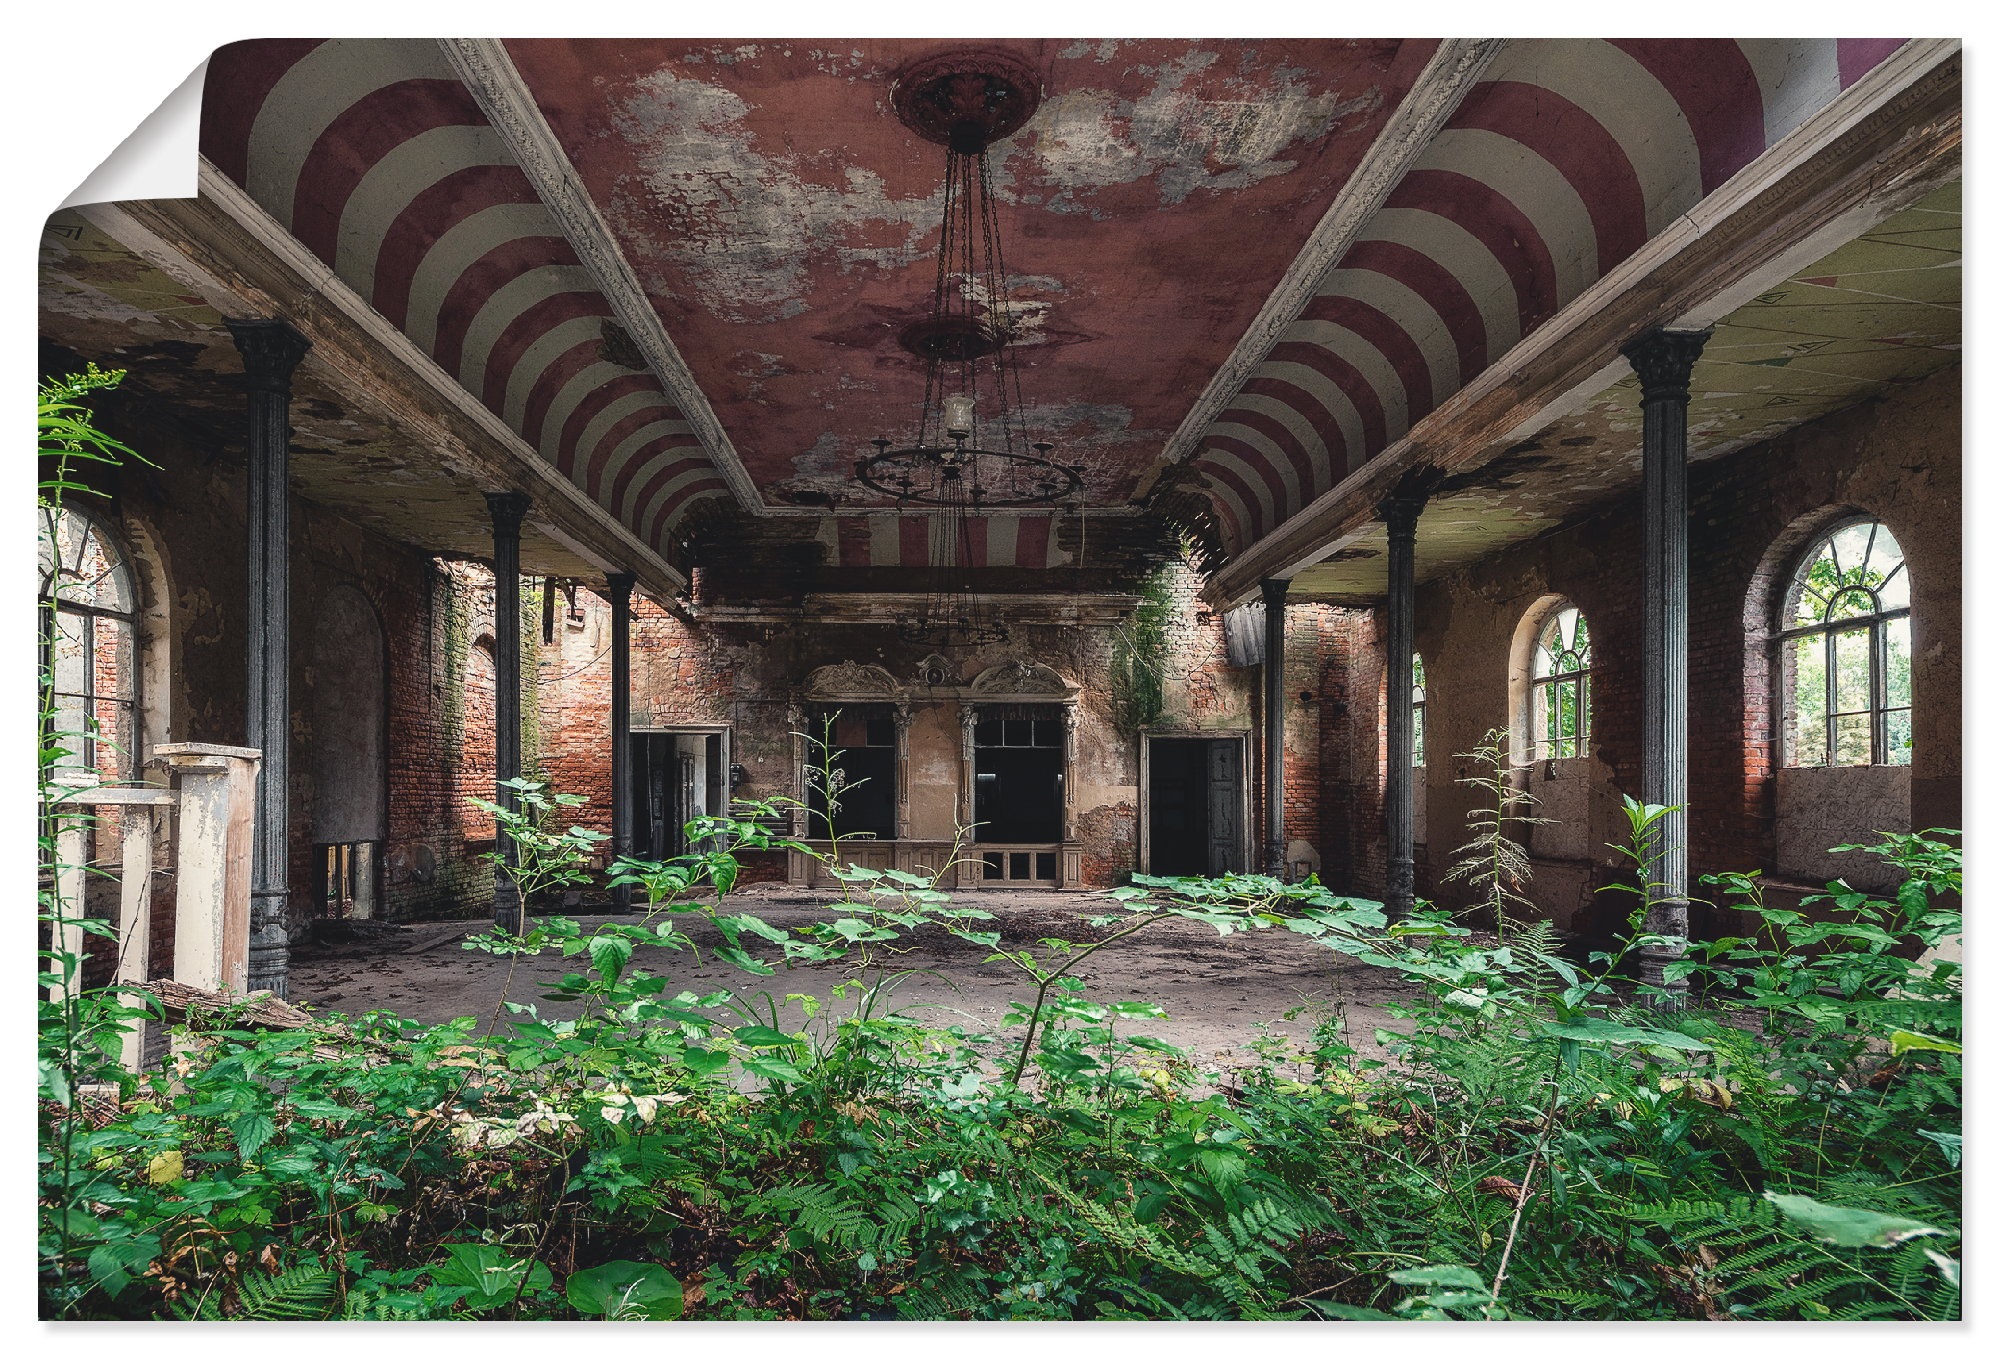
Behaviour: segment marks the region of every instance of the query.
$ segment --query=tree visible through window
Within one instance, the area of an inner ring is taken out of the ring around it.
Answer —
[[[1785,672],[1787,763],[1796,766],[1907,765],[1911,759],[1911,659],[1909,574],[1899,545],[1884,524],[1864,519],[1839,526],[1808,549],[1788,595],[1780,633]]]
[[[1426,765],[1425,743],[1426,686],[1424,666],[1421,655],[1413,653],[1412,726],[1412,765],[1418,769]]]
[[[39,597],[45,609],[53,603],[53,621],[43,634],[44,662],[53,675],[53,732],[67,752],[56,768],[106,782],[126,780],[137,765],[134,748],[136,604],[130,569],[103,527],[86,512],[67,506],[49,506],[42,511]]]
[[[1573,758],[1585,754],[1589,737],[1591,652],[1587,621],[1577,607],[1566,605],[1555,610],[1544,623],[1534,651],[1532,701],[1535,759]]]

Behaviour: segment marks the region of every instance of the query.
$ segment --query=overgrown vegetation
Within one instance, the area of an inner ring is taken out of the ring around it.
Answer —
[[[803,846],[778,833],[796,806],[760,802],[689,825],[689,856],[616,865],[644,909],[593,928],[560,916],[467,945],[502,957],[554,952],[577,963],[539,998],[575,1011],[561,1020],[513,997],[496,1014],[425,1027],[382,1012],[282,1031],[249,1027],[242,1006],[193,1017],[166,1068],[135,1076],[114,1065],[130,998],[83,988],[74,952],[47,950],[41,1027],[38,1251],[46,1316],[226,1318],[1945,1318],[1959,1313],[1961,972],[1924,952],[1959,930],[1960,857],[1950,832],[1889,836],[1867,848],[1905,875],[1891,898],[1838,885],[1794,910],[1769,905],[1754,874],[1715,883],[1755,931],[1693,946],[1673,966],[1697,1001],[1665,1012],[1614,978],[1644,937],[1636,911],[1617,947],[1578,962],[1559,953],[1547,925],[1515,919],[1505,940],[1474,933],[1436,910],[1390,925],[1376,904],[1269,878],[1151,879],[1092,898],[1089,938],[1006,947],[988,912],[954,902],[928,875],[829,865],[844,890],[817,921],[786,927],[734,907],[738,853]],[[1405,983],[1372,1058],[1332,1019],[1306,1044],[1261,1040],[1247,1070],[1219,1074],[1129,1024],[1161,1013],[1143,998],[1092,996],[1075,966],[1087,952],[1173,920],[1236,936],[1285,929]],[[918,933],[942,931],[1024,975],[1009,1021],[990,1030],[897,1006],[903,952]],[[560,828],[565,799],[524,785],[522,814],[501,824],[522,848],[519,872],[561,881],[594,841]],[[698,953],[739,980],[701,993],[677,988],[656,965]],[[792,988],[800,968],[835,970],[834,1003]],[[80,1098],[91,1083],[118,1086],[116,1109]],[[1631,805],[1635,829],[1660,811]]]

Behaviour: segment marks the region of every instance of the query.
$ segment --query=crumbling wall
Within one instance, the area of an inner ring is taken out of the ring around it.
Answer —
[[[1870,840],[1877,829],[1960,824],[1960,379],[1955,368],[1725,457],[1695,462],[1690,470],[1690,834],[1692,874],[1752,868],[1780,878],[1819,879],[1829,868],[1865,872],[1868,865],[1819,852],[1838,839]],[[1426,772],[1430,851],[1418,890],[1453,903],[1465,893],[1438,879],[1474,798],[1456,779],[1469,771],[1449,753],[1469,750],[1487,728],[1510,724],[1509,658],[1521,618],[1546,595],[1560,595],[1584,609],[1593,633],[1591,750],[1584,758],[1531,765],[1521,776],[1561,825],[1534,831],[1535,893],[1553,917],[1578,929],[1603,931],[1625,915],[1625,900],[1596,893],[1625,869],[1606,844],[1624,836],[1618,797],[1639,789],[1642,572],[1639,503],[1634,494],[1577,523],[1421,587],[1417,602],[1417,647],[1427,663],[1431,762]],[[1881,517],[1905,549],[1913,582],[1914,759],[1908,771],[1858,769],[1777,774],[1774,722],[1778,701],[1768,657],[1771,620],[1805,543],[1834,518],[1851,511]]]

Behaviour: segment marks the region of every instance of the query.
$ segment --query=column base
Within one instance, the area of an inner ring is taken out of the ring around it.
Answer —
[[[264,894],[253,894],[248,944],[246,989],[250,991],[267,990],[280,999],[288,998],[289,935],[284,923],[287,917],[288,892]]]
[[[501,873],[496,873],[494,907],[494,917],[495,929],[499,932],[518,936],[523,933],[525,924],[523,904],[517,887],[512,880]]]

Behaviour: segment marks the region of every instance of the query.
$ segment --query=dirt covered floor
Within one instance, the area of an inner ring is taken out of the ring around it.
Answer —
[[[1345,1020],[1348,1042],[1365,1055],[1380,1055],[1376,1029],[1399,1027],[1382,1006],[1407,990],[1398,978],[1278,927],[1221,937],[1208,926],[1173,918],[1096,952],[1077,969],[1091,1001],[1151,1001],[1165,1008],[1167,1020],[1120,1023],[1121,1031],[1150,1033],[1185,1049],[1197,1067],[1241,1068],[1258,1060],[1249,1045],[1269,1033],[1309,1045],[1315,1025],[1337,1014]],[[575,1007],[542,1000],[548,982],[585,966],[554,951],[520,959],[509,984],[509,959],[463,948],[462,938],[486,927],[483,922],[442,921],[413,924],[372,937],[299,944],[292,957],[290,999],[311,1009],[355,1015],[382,1008],[428,1024],[476,1014],[484,1025],[506,1000],[536,1004],[544,1017],[565,1018]],[[1033,985],[1005,961],[985,961],[989,950],[926,928],[890,967],[912,970],[894,992],[892,1007],[973,1031],[1019,1032],[1001,1025],[1011,1001],[1032,1001]],[[703,957],[688,951],[642,950],[633,964],[670,978],[669,995],[682,988],[700,994],[726,987],[742,993],[811,994],[826,1003],[821,1018],[852,1008],[831,991],[852,970],[846,962],[793,967],[761,980],[706,957],[716,933],[703,922],[682,916]],[[1101,897],[1040,891],[994,892],[957,898],[993,912],[1004,947],[1020,950],[1048,935],[1088,943],[1106,934],[1084,921],[1117,909]],[[824,893],[760,885],[732,895],[730,907],[787,927],[825,916]],[[579,916],[585,931],[616,916]],[[803,1024],[794,1002],[785,1027]]]

